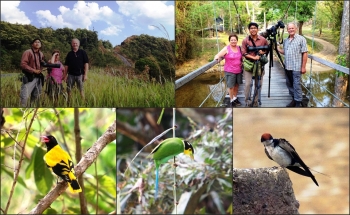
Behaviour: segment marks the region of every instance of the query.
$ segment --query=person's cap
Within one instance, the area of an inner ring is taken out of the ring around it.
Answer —
[[[37,40],[38,40],[42,43],[40,39],[38,38],[34,38],[36,39],[32,40],[31,45]]]
[[[258,29],[258,24],[254,22],[250,22],[248,25],[248,29],[250,29],[251,26],[256,26]]]

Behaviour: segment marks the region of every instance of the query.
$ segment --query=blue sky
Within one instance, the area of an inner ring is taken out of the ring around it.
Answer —
[[[13,23],[26,24],[30,24],[38,28],[52,27],[54,29],[67,27],[72,29],[83,28],[97,31],[99,39],[105,40],[109,40],[113,46],[119,45],[128,37],[134,35],[146,34],[157,37],[162,37],[167,38],[166,33],[154,27],[157,26],[162,29],[161,25],[163,25],[169,35],[169,39],[174,40],[175,36],[174,13],[174,1],[1,1],[1,20]]]

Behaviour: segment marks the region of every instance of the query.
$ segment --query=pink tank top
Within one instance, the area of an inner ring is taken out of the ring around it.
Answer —
[[[240,51],[240,49],[237,45],[238,52],[233,52],[231,49],[230,45],[228,45],[227,47],[228,53],[224,56],[225,60],[224,71],[232,73],[237,74],[241,73],[241,65],[242,55]]]
[[[60,68],[52,68],[51,75],[56,81],[56,82],[60,84],[62,83],[63,71],[63,66],[61,62],[60,61],[56,62],[62,65],[61,66]]]

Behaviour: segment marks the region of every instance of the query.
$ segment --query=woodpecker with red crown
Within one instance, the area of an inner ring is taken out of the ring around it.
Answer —
[[[268,158],[278,163],[281,167],[286,168],[294,172],[307,177],[311,177],[311,178],[317,186],[319,186],[314,176],[306,165],[299,156],[296,151],[294,147],[286,140],[281,138],[279,139],[275,139],[268,133],[264,133],[261,137],[261,141],[264,145],[266,154]]]

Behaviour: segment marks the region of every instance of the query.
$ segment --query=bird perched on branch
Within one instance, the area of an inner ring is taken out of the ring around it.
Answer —
[[[79,184],[75,175],[74,169],[74,165],[71,158],[68,153],[61,148],[58,144],[57,141],[54,136],[49,135],[47,136],[41,136],[41,142],[45,143],[47,147],[47,152],[44,156],[44,160],[48,168],[49,168],[58,176],[68,183],[71,192],[74,193],[82,192],[82,190]]]
[[[283,139],[275,139],[268,133],[264,133],[261,137],[261,141],[264,145],[266,154],[268,158],[274,161],[284,168],[284,167],[294,172],[304,176],[310,177],[314,182],[318,186],[319,186],[314,176],[306,165],[302,160],[297,153],[295,149],[287,140]]]
[[[161,164],[166,163],[168,160],[181,153],[183,153],[186,155],[190,156],[193,161],[194,157],[194,151],[193,147],[189,142],[184,140],[180,138],[168,138],[163,141],[155,148],[153,150],[148,157],[152,157],[154,160],[156,168],[156,182],[155,199],[157,199],[158,191],[158,190],[159,168]]]

